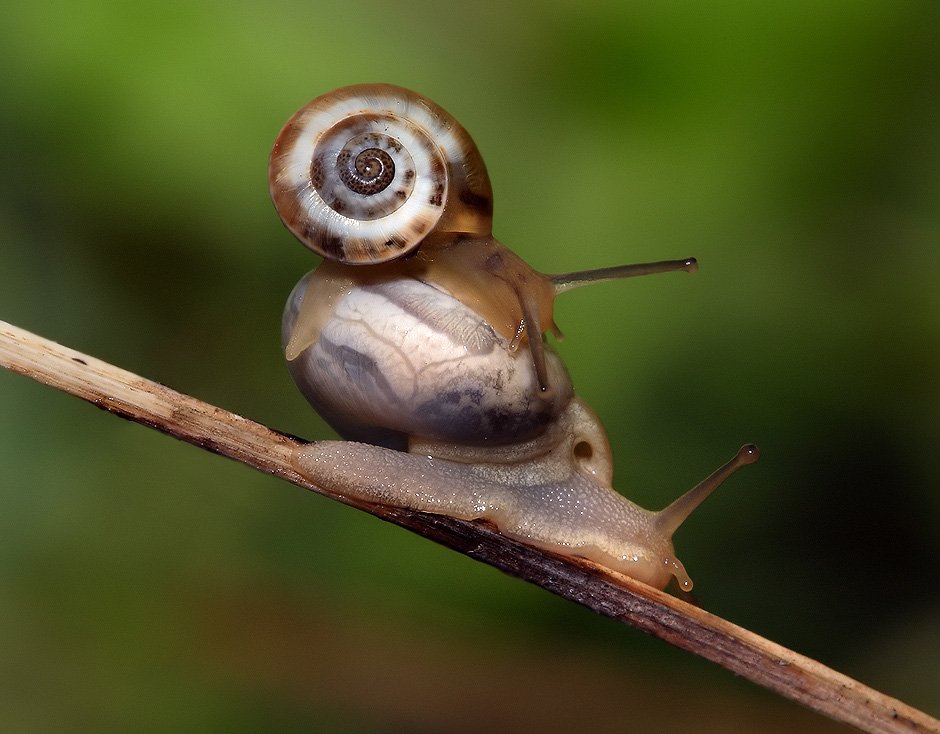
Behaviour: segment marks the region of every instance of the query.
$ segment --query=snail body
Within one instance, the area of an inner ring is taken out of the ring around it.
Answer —
[[[308,443],[294,457],[298,470],[331,490],[371,502],[495,523],[502,534],[560,553],[580,556],[662,588],[674,576],[683,590],[692,584],[673,550],[671,536],[683,519],[735,469],[756,459],[757,448],[749,446],[702,483],[660,513],[646,512],[613,490],[611,451],[599,419],[574,393],[565,365],[543,339],[544,331],[555,331],[552,305],[557,294],[586,283],[670,270],[695,270],[694,258],[555,275],[538,273],[492,236],[492,193],[483,160],[468,133],[437,104],[413,92],[388,85],[358,85],[319,97],[300,110],[284,127],[273,149],[268,176],[275,205],[288,230],[326,260],[297,284],[288,300],[282,323],[282,340],[291,376],[310,403],[347,441]]]

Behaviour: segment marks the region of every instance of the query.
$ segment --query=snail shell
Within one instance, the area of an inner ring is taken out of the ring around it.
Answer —
[[[409,254],[430,232],[489,236],[492,222],[492,192],[483,160],[468,133],[439,105],[420,95],[390,84],[354,85],[317,98],[298,111],[283,128],[274,145],[269,166],[269,184],[275,206],[284,224],[303,244],[326,258],[352,264],[381,263]]]
[[[470,306],[436,286],[408,276],[379,277],[361,268],[352,269],[327,262],[303,278],[289,297],[282,324],[282,340],[287,351],[289,371],[302,393],[335,430],[346,438],[404,450],[410,437],[468,444],[507,444],[541,434],[573,395],[570,379],[558,355],[545,347],[545,364],[552,391],[541,392],[535,365],[527,350],[517,349]]]

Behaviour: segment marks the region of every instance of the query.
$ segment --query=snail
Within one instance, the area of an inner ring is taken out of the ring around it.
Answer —
[[[672,535],[692,510],[733,472],[758,458],[758,448],[747,444],[729,462],[662,511],[652,513],[637,506],[612,489],[612,453],[600,420],[574,392],[565,365],[543,338],[546,331],[561,335],[553,319],[554,296],[583,284],[659,272],[697,269],[693,258],[552,275],[540,274],[492,236],[492,192],[484,162],[467,131],[439,105],[419,94],[388,84],[348,86],[312,100],[288,121],[272,147],[268,180],[274,205],[287,230],[325,260],[302,278],[289,296],[282,323],[282,342],[290,373],[305,398],[346,441],[316,441],[300,447],[293,458],[297,470],[326,489],[374,503],[493,523],[503,535],[564,555],[579,556],[662,589],[674,578],[683,591],[693,584],[673,549]]]

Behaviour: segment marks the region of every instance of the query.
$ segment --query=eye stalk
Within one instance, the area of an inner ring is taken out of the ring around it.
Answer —
[[[684,259],[632,264],[552,275],[548,276],[554,286],[556,295],[588,284],[606,282],[612,280],[669,272],[680,271],[695,273],[698,269],[698,263],[696,258],[690,257]]]
[[[760,449],[754,444],[747,444],[742,446],[733,458],[664,509],[656,513],[656,525],[662,532],[671,536],[697,507],[733,474],[743,467],[757,462],[760,457]]]

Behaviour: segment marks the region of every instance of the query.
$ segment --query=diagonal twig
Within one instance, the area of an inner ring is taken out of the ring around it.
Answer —
[[[940,732],[940,722],[926,714],[808,658],[712,614],[630,578],[608,572],[585,560],[563,557],[503,537],[490,526],[357,501],[323,489],[291,467],[291,453],[305,442],[104,362],[0,321],[0,366],[89,401],[100,408],[358,508],[389,521],[615,619],[714,662],[743,677],[814,710],[870,733]]]

